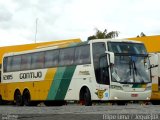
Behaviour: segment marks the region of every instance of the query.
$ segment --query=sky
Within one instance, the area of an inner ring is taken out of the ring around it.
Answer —
[[[95,34],[95,27],[102,31],[106,28],[108,32],[113,31],[119,31],[119,38],[135,37],[142,32],[148,35],[160,35],[160,0],[0,0],[0,46],[16,45],[23,44],[35,43],[35,35],[36,37],[36,42],[44,42],[49,41],[66,39],[79,38],[83,41],[87,40],[88,36]],[[37,27],[37,32],[35,31]]]

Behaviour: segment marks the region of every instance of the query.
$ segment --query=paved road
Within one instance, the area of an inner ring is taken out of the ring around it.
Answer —
[[[160,120],[160,106],[158,105],[144,105],[134,104],[130,104],[126,106],[122,106],[112,105],[114,106],[108,105],[99,105],[87,107],[83,106],[71,105],[56,107],[58,106],[47,107],[43,106],[39,107],[29,107],[23,106],[25,107],[7,106],[0,106],[0,119],[5,120],[90,120],[88,119],[97,120],[118,120],[116,119],[123,120],[131,120],[129,119],[138,120],[147,120],[148,117],[148,120]]]

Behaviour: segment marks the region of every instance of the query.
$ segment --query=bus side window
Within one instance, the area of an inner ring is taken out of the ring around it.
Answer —
[[[22,54],[21,61],[21,70],[29,70],[31,67],[31,54],[24,54],[23,56]]]
[[[9,58],[5,57],[3,60],[3,72],[7,72],[7,59]]]
[[[105,84],[109,85],[110,84],[109,77],[109,71],[107,59],[107,56],[102,56],[104,57],[100,57],[100,63],[99,61],[100,65],[99,71],[100,77],[99,83],[101,84]]]
[[[83,46],[82,49],[83,50],[82,53],[82,62],[86,64],[89,64],[91,60],[90,59],[90,52],[89,45],[85,46]]]
[[[33,53],[32,56],[32,61],[31,68],[34,69],[42,69],[44,66],[44,52],[36,52],[38,53]]]
[[[58,60],[59,54],[59,50],[49,50],[51,51],[47,51],[45,54],[45,65],[46,69],[48,67],[53,67],[58,66]]]
[[[6,69],[7,72],[11,72],[12,62],[12,58],[14,57],[11,56],[7,58],[7,71]]]
[[[13,56],[12,65],[12,66],[11,70],[14,71],[19,71],[20,70],[21,62],[21,56],[17,55],[18,56]]]
[[[60,49],[59,62],[59,64],[60,66],[71,65],[74,63],[74,48],[67,48],[63,49]]]
[[[101,82],[98,80],[100,80],[99,71],[99,64],[100,66],[99,61],[100,56],[104,54],[106,50],[105,43],[103,42],[99,42],[97,43],[93,43],[93,55],[94,69],[97,83]]]
[[[91,63],[90,56],[90,50],[89,45],[84,45],[86,46],[80,46],[76,47],[75,54],[75,64],[87,64]]]
[[[79,47],[76,47],[75,52],[75,64],[82,64],[82,60],[81,57],[82,51],[81,46],[77,46]]]

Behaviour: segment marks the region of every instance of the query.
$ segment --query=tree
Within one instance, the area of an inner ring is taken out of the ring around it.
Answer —
[[[138,34],[137,37],[145,37],[146,36],[142,31],[139,36]]]
[[[118,31],[112,31],[107,33],[107,29],[106,28],[103,32],[96,28],[96,32],[95,35],[94,35],[88,37],[88,41],[94,39],[102,39],[113,38],[118,37],[119,33]]]

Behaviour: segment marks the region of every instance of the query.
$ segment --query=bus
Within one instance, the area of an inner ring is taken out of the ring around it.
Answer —
[[[152,74],[152,90],[151,99],[151,103],[155,105],[159,105],[160,103],[160,53],[158,52],[154,53],[149,53],[150,55],[150,63],[152,66],[152,70],[151,68]]]
[[[156,52],[160,52],[160,35],[152,35],[154,36],[149,36],[139,37],[127,38],[128,40],[132,40],[139,41],[144,43],[148,53],[149,51],[151,53],[152,51],[152,53]]]
[[[150,54],[150,61],[152,66],[151,70],[152,78],[152,90],[150,102],[155,105],[160,104],[160,35],[155,35],[153,36],[146,36],[142,37],[128,38],[128,40],[134,40],[143,42],[145,45],[149,54]]]
[[[145,101],[150,99],[151,93],[151,78],[150,63],[148,55],[145,47],[142,42],[128,40],[122,39],[96,39],[89,41],[71,44],[62,47],[56,46],[46,47],[27,51],[19,52],[8,53],[3,56],[1,75],[0,94],[0,101],[14,101],[16,105],[21,106],[23,105],[28,106],[33,105],[33,103],[44,102],[45,104],[62,101],[78,101],[82,104],[86,106],[91,106],[93,101],[113,101],[119,104],[123,104],[128,101],[138,101],[140,100]]]

